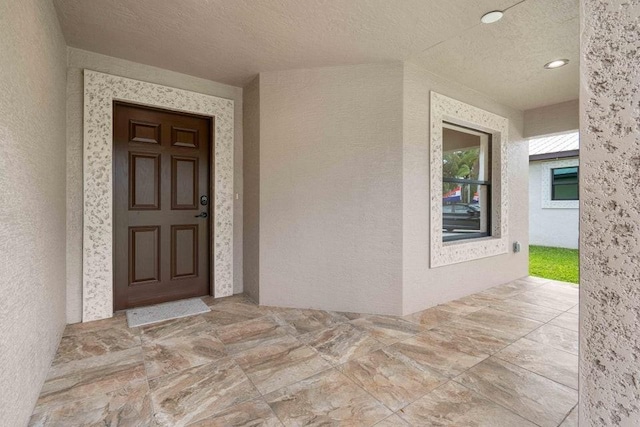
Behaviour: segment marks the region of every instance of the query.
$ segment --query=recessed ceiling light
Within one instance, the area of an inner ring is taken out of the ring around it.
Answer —
[[[492,11],[485,14],[481,17],[481,22],[485,24],[489,24],[494,23],[498,21],[503,17],[504,13],[501,11],[495,10],[497,11]]]
[[[559,59],[550,62],[544,65],[545,70],[546,69],[553,69],[561,67],[567,64],[570,61],[567,59]]]

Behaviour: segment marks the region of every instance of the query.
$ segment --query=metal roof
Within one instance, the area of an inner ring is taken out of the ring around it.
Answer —
[[[541,138],[530,139],[529,143],[529,156],[543,154],[579,150],[579,133],[577,132]]]

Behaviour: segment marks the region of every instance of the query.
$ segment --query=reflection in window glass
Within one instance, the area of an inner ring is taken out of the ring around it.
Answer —
[[[491,144],[490,135],[477,131],[445,123],[443,127],[443,174],[442,178],[443,188],[442,204],[443,230],[443,241],[447,241],[490,236],[491,167]]]
[[[579,191],[578,170],[578,166],[574,167],[569,167],[552,169],[552,200],[578,200]]]

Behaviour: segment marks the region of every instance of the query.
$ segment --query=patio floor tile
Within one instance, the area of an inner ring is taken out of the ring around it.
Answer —
[[[39,406],[64,403],[86,398],[94,394],[112,391],[146,381],[146,375],[143,362],[142,352],[140,347],[129,349],[69,362],[52,366],[43,386],[37,405]]]
[[[438,336],[441,340],[453,343],[459,351],[475,356],[481,357],[485,357],[498,351],[510,344],[513,340],[508,339],[504,333],[492,329],[492,328],[463,318],[444,325],[440,325],[430,330],[430,332]]]
[[[542,286],[537,289],[514,296],[513,299],[558,310],[565,311],[570,309],[578,303],[578,293],[572,291],[554,283],[550,283]],[[544,287],[549,285],[553,287]]]
[[[226,356],[224,345],[213,334],[207,333],[191,336],[179,337],[163,340],[158,340],[143,344],[144,360],[148,378],[151,379],[163,375],[180,371],[189,368],[218,360]]]
[[[559,427],[578,427],[578,406],[576,405],[570,413],[565,419]]]
[[[452,311],[444,309],[438,306],[417,312],[403,317],[404,319],[420,325],[423,327],[428,329],[442,323],[444,323],[461,316]]]
[[[400,416],[414,426],[452,426],[503,427],[535,427],[536,425],[524,419],[512,412],[455,382],[449,382],[398,412]]]
[[[278,427],[282,425],[268,404],[263,399],[257,399],[236,405],[225,410],[217,415],[189,424],[189,427],[219,427],[242,426]]]
[[[540,343],[523,338],[519,340],[497,353],[495,357],[499,358],[555,381],[559,383],[577,390],[578,388],[578,356]]]
[[[369,332],[357,328],[349,323],[345,323],[335,326],[306,334],[299,337],[300,341],[309,345],[319,352],[321,356],[331,364],[336,365],[344,363],[351,359],[363,356],[384,346],[382,343],[374,339]]]
[[[61,339],[53,365],[57,365],[73,361],[111,353],[137,347],[140,345],[140,335],[138,330],[121,327],[94,330],[68,335],[64,335]]]
[[[403,317],[257,306],[244,294],[218,299],[204,297],[212,312],[130,329],[122,312],[110,319],[67,326],[29,425],[118,425],[125,426],[161,425],[234,426],[346,425],[355,426],[452,425],[531,426],[521,416],[538,425],[576,425],[576,388],[578,336],[577,330],[578,290],[570,284],[532,278],[525,278]]]
[[[492,308],[506,312],[511,314],[541,322],[548,322],[562,313],[562,311],[533,304],[517,300],[509,299],[505,299],[491,304]]]
[[[104,393],[97,393],[85,399],[77,400],[39,411],[38,407],[30,419],[29,426],[92,426],[103,425],[134,426],[151,425],[152,412],[147,381],[128,386],[121,389]]]
[[[164,426],[171,426],[186,425],[190,423],[219,413],[231,406],[258,397],[258,392],[244,373],[232,359],[226,358],[209,364],[203,365],[160,377],[149,381],[151,399],[155,412],[154,416],[156,424]]]
[[[349,321],[347,317],[337,313],[319,310],[314,310],[308,309],[304,310],[294,309],[284,310],[278,313],[277,316],[293,327],[297,334],[303,334],[320,330],[330,326],[332,326]]]
[[[375,427],[407,427],[410,425],[397,415],[395,414],[394,414],[389,417],[375,424]]]
[[[386,350],[378,350],[368,355],[354,360],[336,368],[394,412],[405,406],[414,400],[446,382],[447,378],[427,367],[418,364],[402,354]]]
[[[234,354],[259,346],[267,345],[273,341],[277,341],[284,336],[295,333],[290,326],[285,324],[273,315],[269,315],[255,319],[242,322],[222,327],[217,330],[217,337],[224,343],[226,351],[230,354]]]
[[[492,357],[473,367],[456,378],[455,381],[476,392],[486,398],[543,427],[554,427],[559,425],[577,402],[578,396],[577,391],[502,360]]]
[[[523,336],[543,325],[544,323],[518,316],[489,307],[482,310],[472,313],[465,317],[465,320],[471,321],[499,332],[508,339],[513,340]]]
[[[377,315],[373,315],[351,321],[351,324],[368,332],[377,340],[384,344],[389,345],[401,340],[409,338],[426,329],[421,326],[398,317]]]
[[[391,415],[391,411],[354,383],[336,370],[332,369],[265,396],[265,398],[280,420],[287,426],[319,426],[332,425],[371,426]]]
[[[527,339],[535,341],[539,343],[546,344],[554,348],[566,351],[573,354],[578,355],[578,345],[579,339],[578,332],[563,328],[558,327],[550,324],[546,324],[526,336]]]
[[[485,359],[489,355],[478,356],[465,353],[462,349],[466,348],[465,344],[457,341],[449,336],[439,334],[433,331],[426,331],[416,336],[393,345],[387,348],[387,351],[396,354],[400,354],[411,359],[420,366],[431,369],[445,376],[450,377],[455,376]]]
[[[568,329],[577,332],[579,331],[579,318],[578,314],[568,313],[570,312],[565,312],[560,315],[549,322],[550,325],[552,325]]]
[[[312,348],[303,344],[295,338],[290,336],[283,336],[280,340],[256,347],[238,354],[233,357],[262,394],[268,393],[316,374],[332,366],[326,361]]]
[[[485,291],[479,293],[478,295],[484,295],[493,297],[501,299],[509,298],[519,294],[539,288],[542,284],[538,283],[534,283],[526,281],[520,280],[510,282],[502,285],[496,286]]]

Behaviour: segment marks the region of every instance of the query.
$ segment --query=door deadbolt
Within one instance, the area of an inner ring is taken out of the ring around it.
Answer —
[[[208,197],[205,195],[204,195],[200,197],[200,203],[203,207],[204,206],[208,205],[208,201],[209,201]]]

